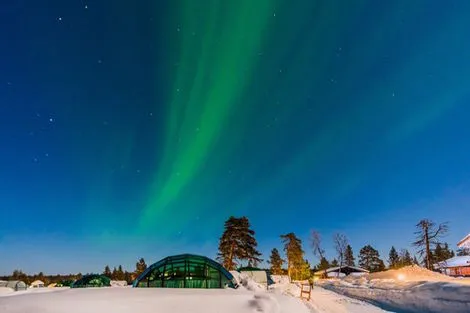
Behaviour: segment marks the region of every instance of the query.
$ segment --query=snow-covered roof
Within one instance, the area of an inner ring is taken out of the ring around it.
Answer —
[[[332,273],[330,272],[344,271],[346,270],[350,272],[358,272],[369,273],[369,271],[365,269],[359,267],[351,266],[345,266],[347,265],[340,267],[332,267],[325,270],[323,270],[315,272],[315,274]]]
[[[36,280],[30,284],[33,286],[36,285],[44,285],[44,282],[40,280]]]
[[[470,266],[470,256],[456,256],[445,261],[441,262],[438,263],[438,267],[442,267],[446,268],[451,267]]]
[[[458,242],[457,246],[460,248],[470,248],[470,234],[468,234],[468,235]]]

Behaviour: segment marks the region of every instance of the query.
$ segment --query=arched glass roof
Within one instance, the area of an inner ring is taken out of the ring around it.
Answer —
[[[91,275],[86,275],[81,278],[73,283],[72,282],[71,288],[78,288],[97,287],[105,287],[110,286],[110,279],[107,277],[103,275],[95,274],[89,274]]]
[[[183,288],[223,288],[227,287],[236,288],[237,286],[232,276],[223,266],[211,259],[203,256],[187,254],[173,256],[167,257],[153,264],[148,268],[134,281],[133,286],[138,287]]]

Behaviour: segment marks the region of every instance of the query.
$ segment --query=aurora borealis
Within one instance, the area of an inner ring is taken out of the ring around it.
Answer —
[[[132,264],[139,255],[158,260],[166,251],[214,254],[224,219],[231,215],[247,215],[253,223],[263,254],[279,244],[279,234],[294,231],[306,241],[311,227],[321,230],[327,242],[335,231],[345,232],[356,250],[370,242],[382,252],[392,245],[405,248],[412,241],[415,222],[423,217],[451,222],[450,245],[468,232],[469,204],[470,120],[470,43],[470,5],[464,2],[416,1],[375,2],[251,0],[225,1],[215,0],[135,1],[53,1],[46,7],[34,1],[11,1],[0,11],[1,35],[6,41],[0,62],[0,135],[4,149],[0,156],[1,190],[0,249],[9,251],[12,256],[0,259],[0,271],[14,268],[73,271],[83,258],[91,272],[112,255]],[[43,253],[49,249],[60,250],[65,259],[57,262],[44,255],[38,265],[23,261],[30,252]],[[130,247],[124,256],[117,247],[123,244]],[[76,253],[85,249],[85,256]]]

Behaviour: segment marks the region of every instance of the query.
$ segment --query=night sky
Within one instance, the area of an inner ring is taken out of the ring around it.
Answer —
[[[293,231],[303,239],[308,260],[315,264],[306,240],[312,227],[322,232],[329,259],[335,257],[331,237],[337,231],[347,234],[356,254],[366,243],[378,248],[385,260],[391,245],[408,249],[413,238],[414,225],[424,216],[438,222],[449,221],[451,232],[446,239],[454,249],[456,242],[470,231],[470,2],[466,1],[200,0],[137,1],[33,0],[4,0],[0,9],[0,275],[20,268],[28,272],[82,272],[101,271],[105,264],[122,265],[131,271],[137,258],[143,255],[149,264],[169,254],[188,252],[215,256],[224,220],[231,215],[247,215],[252,222],[265,259],[273,247],[281,248],[279,234]]]

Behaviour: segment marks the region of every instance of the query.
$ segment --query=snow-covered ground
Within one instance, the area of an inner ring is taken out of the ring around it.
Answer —
[[[243,276],[237,276],[241,286],[237,289],[175,289],[116,287],[79,289],[61,288],[46,288],[16,292],[0,292],[0,312],[5,313],[35,312],[40,313],[60,313],[105,312],[122,313],[120,312],[159,313],[175,312],[182,313],[252,313],[256,312],[273,313],[384,313],[384,311],[367,303],[356,300],[319,288],[314,288],[310,302],[299,298],[300,290],[297,285],[288,283],[275,285],[268,290],[263,286]]]
[[[410,266],[399,270],[392,270],[368,275],[361,277],[348,277],[344,279],[336,280],[335,279],[319,281],[318,284],[324,288],[354,298],[364,300],[377,305],[388,310],[400,313],[435,313],[439,312],[466,313],[470,312],[470,280],[453,278],[438,273],[432,272],[417,266]]]

